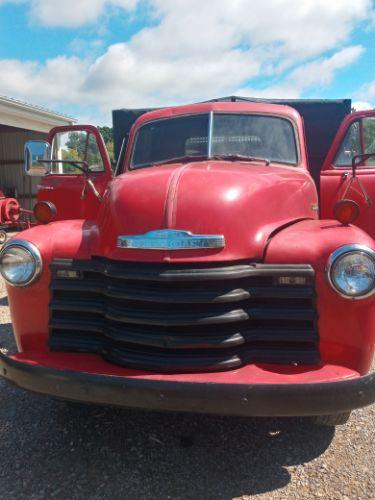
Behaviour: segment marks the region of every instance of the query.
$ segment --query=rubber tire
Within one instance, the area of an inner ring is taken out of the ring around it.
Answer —
[[[333,426],[342,425],[346,424],[349,419],[351,412],[349,411],[350,412],[341,413],[330,415],[321,415],[314,417],[313,418],[313,423],[318,426]]]

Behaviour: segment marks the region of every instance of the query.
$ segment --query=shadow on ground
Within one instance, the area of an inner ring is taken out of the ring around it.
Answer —
[[[0,299],[0,306],[8,306],[8,297],[6,296],[2,297]]]
[[[324,452],[331,443],[334,433],[332,429],[314,427],[302,419],[247,419],[170,413],[166,414],[88,406],[73,405],[30,394],[0,381],[1,402],[0,409],[0,475],[2,491],[7,493],[8,498],[134,498],[228,499],[239,496],[266,493],[284,486],[290,481],[290,475],[286,467],[310,461]],[[0,334],[3,338],[10,335],[10,325],[2,325]]]

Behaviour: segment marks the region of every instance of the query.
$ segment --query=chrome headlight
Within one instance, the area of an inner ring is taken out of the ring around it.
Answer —
[[[375,290],[375,252],[371,248],[356,244],[351,245],[346,245],[339,248],[331,254],[328,262],[327,273],[328,280],[335,291],[345,298],[353,298],[357,299],[367,297],[373,294]]]
[[[41,273],[42,269],[42,261],[40,253],[37,247],[31,243],[24,240],[12,240],[1,249],[0,256],[0,272],[6,282],[11,285],[16,286],[27,286],[37,279]]]

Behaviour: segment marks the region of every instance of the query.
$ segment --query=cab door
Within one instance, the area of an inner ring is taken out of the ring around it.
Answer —
[[[110,162],[104,142],[97,128],[89,125],[69,126],[52,128],[47,139],[51,145],[53,162],[51,173],[42,178],[38,188],[37,201],[50,201],[57,207],[57,213],[55,220],[78,219],[88,219],[95,218],[101,203],[101,197],[104,193],[108,184],[112,177],[112,171]],[[77,167],[72,164],[73,161],[84,162],[88,165],[89,175],[87,176]],[[97,191],[96,195],[87,183],[90,178]],[[64,163],[66,159],[69,163]]]
[[[321,174],[320,190],[321,198],[320,202],[321,218],[330,219],[334,217],[333,210],[336,202],[343,198],[354,200],[359,205],[360,215],[354,223],[375,238],[375,156],[359,163],[356,173],[356,179],[352,180],[352,160],[355,155],[375,153],[375,110],[352,113],[347,116],[340,127],[324,163]]]

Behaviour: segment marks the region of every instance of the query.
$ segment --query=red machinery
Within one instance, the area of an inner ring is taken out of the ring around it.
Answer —
[[[32,211],[24,209],[21,207],[17,199],[13,198],[5,197],[3,192],[0,190],[0,244],[4,244],[7,239],[7,234],[5,229],[12,227],[18,229],[26,229],[30,228],[32,224],[30,218],[23,218],[23,215],[31,215],[34,213]]]

